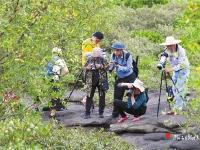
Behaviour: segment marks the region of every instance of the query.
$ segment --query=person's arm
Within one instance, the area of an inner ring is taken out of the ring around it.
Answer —
[[[187,57],[184,49],[182,48],[179,49],[178,64],[172,68],[174,69],[172,70],[177,71],[183,69],[187,67],[187,63],[186,65],[187,61]]]
[[[134,104],[133,105],[134,110],[135,109],[139,109],[137,108],[141,107],[141,106],[145,101],[146,103],[147,98],[145,92],[144,92],[140,93],[140,94],[136,99]]]
[[[133,87],[133,83],[121,83],[121,86],[127,86],[129,89]]]
[[[133,59],[132,61],[132,56],[130,55],[127,61],[127,65],[125,66],[117,65],[118,69],[118,71],[127,72],[131,71],[129,70],[132,69],[132,63]],[[125,58],[124,57],[124,59],[125,59]]]

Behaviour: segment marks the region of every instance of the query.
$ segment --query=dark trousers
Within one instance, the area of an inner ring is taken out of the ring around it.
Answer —
[[[100,86],[98,81],[95,85],[92,85],[92,87],[91,92],[89,96],[87,96],[86,103],[86,115],[90,115],[90,111],[93,104],[93,99],[95,92],[96,88],[98,88],[99,98],[99,114],[103,114],[105,106],[105,92],[100,89]]]
[[[125,90],[128,90],[125,88],[116,86],[118,85],[118,84],[123,82],[126,83],[132,83],[134,82],[136,78],[134,73],[132,73],[132,74],[124,78],[116,78],[114,86],[114,101],[117,100],[123,100],[123,95],[124,97]],[[113,117],[118,117],[119,114],[114,105],[113,110],[113,114],[112,112]]]
[[[116,106],[116,111],[122,116],[120,117],[124,117],[126,116],[125,112],[129,113],[130,114],[135,116],[133,117],[138,117],[144,114],[145,114],[147,106],[146,108],[146,106],[142,106],[138,109],[137,110],[132,107],[128,108],[127,102],[124,102],[120,100],[115,100],[114,103],[115,108]]]

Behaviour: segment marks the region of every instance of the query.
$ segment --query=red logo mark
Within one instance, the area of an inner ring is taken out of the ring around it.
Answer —
[[[166,139],[170,139],[171,138],[171,134],[170,133],[166,133],[165,135]]]

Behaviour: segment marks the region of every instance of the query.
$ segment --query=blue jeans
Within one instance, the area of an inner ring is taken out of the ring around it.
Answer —
[[[186,83],[187,85],[187,81],[189,74],[189,69],[184,69],[177,71],[173,72],[173,74],[172,78],[175,84],[174,86],[173,84],[173,91],[175,103],[173,107],[173,109],[177,109],[182,110],[183,106],[184,106],[186,93],[187,88]]]

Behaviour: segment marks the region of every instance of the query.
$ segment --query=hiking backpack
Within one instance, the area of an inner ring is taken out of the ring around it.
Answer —
[[[55,61],[59,60],[61,58],[58,56],[56,56],[51,59],[53,60],[51,60],[46,64],[44,69],[45,73],[46,78],[47,77],[50,77],[54,75],[53,68],[53,67],[55,63]]]

